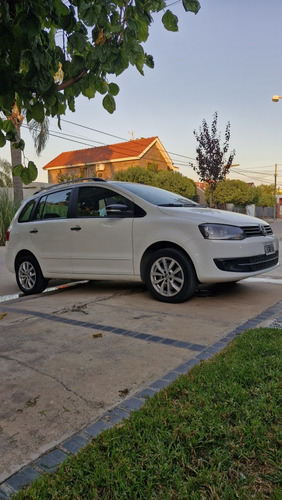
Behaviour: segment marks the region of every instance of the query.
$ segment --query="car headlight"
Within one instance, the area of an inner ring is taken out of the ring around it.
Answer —
[[[239,227],[228,225],[218,224],[206,223],[198,226],[202,234],[205,239],[214,240],[241,240],[246,237],[242,229]]]

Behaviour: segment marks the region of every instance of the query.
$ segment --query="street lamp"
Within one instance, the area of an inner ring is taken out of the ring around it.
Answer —
[[[281,98],[282,100],[282,96],[275,95],[272,97],[272,101],[274,102],[278,102]]]

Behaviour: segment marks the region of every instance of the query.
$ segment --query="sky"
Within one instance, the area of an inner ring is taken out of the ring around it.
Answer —
[[[236,154],[232,164],[240,164],[231,168],[228,178],[258,184],[274,184],[275,164],[277,164],[277,187],[282,187],[282,100],[276,103],[272,102],[273,94],[282,95],[282,0],[200,0],[201,8],[197,15],[185,12],[181,1],[170,0],[170,8],[179,18],[179,31],[175,33],[164,30],[161,21],[162,13],[155,15],[148,40],[143,49],[154,57],[155,69],[145,68],[145,77],[132,67],[116,79],[110,75],[109,82],[114,81],[120,86],[120,92],[116,98],[117,110],[111,116],[102,106],[102,96],[98,95],[92,101],[84,97],[77,98],[75,114],[69,111],[62,118],[62,131],[58,129],[56,119],[50,121],[50,136],[46,147],[39,157],[35,153],[32,137],[27,128],[22,127],[21,134],[26,144],[25,157],[35,162],[38,168],[38,181],[47,181],[47,173],[41,168],[62,152],[116,143],[140,138],[157,136],[182,174],[197,181],[198,177],[189,164],[195,159],[197,143],[193,130],[198,131],[204,119],[210,127],[215,112],[218,112],[218,128],[223,142],[226,125],[230,122],[230,151],[235,149]],[[0,150],[0,157],[10,161],[9,145]]]

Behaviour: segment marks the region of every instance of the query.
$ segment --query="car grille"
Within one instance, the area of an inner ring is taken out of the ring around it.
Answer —
[[[260,224],[255,224],[257,225],[244,226],[240,226],[243,231],[246,237],[250,237],[261,236],[261,235],[265,236],[273,234],[272,228],[268,224],[264,225]]]
[[[277,251],[270,255],[261,254],[257,256],[240,258],[226,259],[214,259],[215,264],[220,270],[228,272],[235,272],[244,273],[255,272],[270,268],[278,264],[279,256],[279,252]]]

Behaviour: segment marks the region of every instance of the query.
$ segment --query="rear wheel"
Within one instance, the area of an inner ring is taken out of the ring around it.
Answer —
[[[22,292],[27,295],[41,293],[47,286],[48,280],[43,277],[40,267],[37,261],[34,256],[30,255],[26,255],[18,259],[16,263],[16,277],[17,283]]]
[[[160,301],[174,303],[179,303],[188,299],[194,294],[198,284],[197,277],[192,263],[186,255],[177,249],[162,249],[153,253],[148,262],[145,271],[144,276],[146,284],[149,290],[156,299]]]

